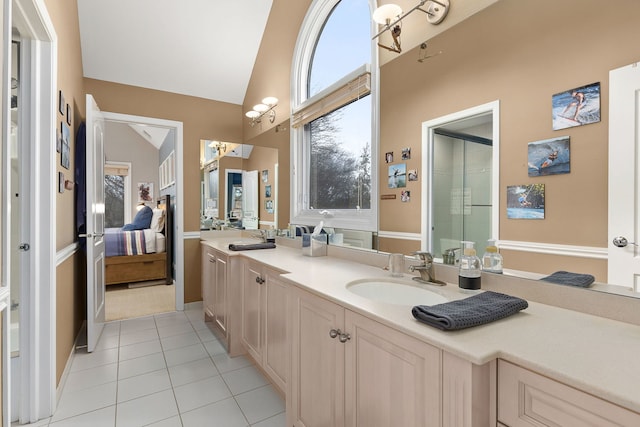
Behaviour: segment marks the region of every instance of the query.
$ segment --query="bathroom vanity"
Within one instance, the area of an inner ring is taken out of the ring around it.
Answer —
[[[368,279],[387,279],[384,255],[345,250],[337,256],[305,257],[294,240],[279,239],[277,249],[232,252],[227,245],[241,238],[229,237],[202,241],[203,267],[203,298],[208,325],[223,339],[231,356],[247,353],[286,397],[287,426],[497,426],[517,426],[640,425],[640,396],[637,392],[640,381],[640,326],[529,301],[529,309],[508,318],[478,327],[447,333],[415,321],[411,314],[411,305],[392,304],[352,293],[347,284]],[[446,285],[436,291],[449,300],[467,297],[456,286]],[[414,283],[407,272],[405,282]]]

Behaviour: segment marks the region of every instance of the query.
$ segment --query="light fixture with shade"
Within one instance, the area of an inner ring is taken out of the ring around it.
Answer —
[[[213,149],[216,150],[218,158],[219,157],[221,157],[223,152],[226,152],[227,147],[226,143],[214,140],[209,143],[208,146]]]
[[[419,10],[427,14],[427,21],[432,24],[436,25],[443,21],[448,12],[450,4],[450,0],[420,0],[418,4],[411,9],[407,13],[402,13],[400,6],[391,3],[382,5],[373,12],[373,20],[377,23],[385,27],[377,34],[372,39],[376,39],[386,31],[390,31],[393,39],[393,44],[389,47],[378,42],[378,46],[397,53],[402,53],[400,37],[401,33],[401,21],[407,16],[416,10]]]
[[[262,103],[254,105],[252,110],[245,113],[246,117],[251,118],[251,124],[252,128],[256,123],[261,123],[263,117],[267,115],[270,123],[274,123],[276,115],[276,113],[274,109],[277,105],[278,99],[274,97],[265,97],[262,101]]]

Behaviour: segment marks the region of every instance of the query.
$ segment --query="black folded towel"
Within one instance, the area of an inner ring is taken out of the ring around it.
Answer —
[[[272,242],[266,242],[264,243],[233,243],[229,244],[229,250],[236,251],[250,250],[265,249],[271,249],[276,247],[276,244]]]
[[[528,307],[528,302],[520,298],[490,291],[486,291],[479,294],[463,299],[431,306],[422,305],[413,307],[412,314],[418,320],[431,326],[444,330],[457,330],[481,325],[510,316]]]
[[[546,277],[541,278],[540,280],[560,284],[581,287],[585,288],[590,286],[594,283],[595,279],[593,275],[587,274],[583,274],[575,273],[564,271],[557,271]]]

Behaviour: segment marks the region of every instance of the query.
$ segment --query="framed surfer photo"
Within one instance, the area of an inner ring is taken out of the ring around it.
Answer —
[[[549,175],[570,173],[570,136],[564,136],[561,137],[528,143],[528,176],[532,177]]]
[[[552,116],[553,130],[559,130],[598,122],[601,120],[600,105],[600,83],[599,82],[575,88],[552,95]]]

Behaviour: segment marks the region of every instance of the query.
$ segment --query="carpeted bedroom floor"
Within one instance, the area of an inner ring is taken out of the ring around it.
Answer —
[[[139,317],[161,313],[175,311],[175,286],[162,284],[156,285],[150,285],[150,283],[145,283],[146,286],[137,285],[130,288],[126,285],[111,285],[106,288],[105,321],[111,321]]]

